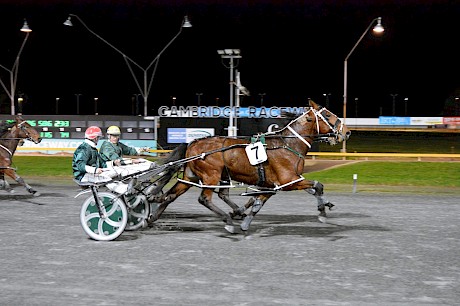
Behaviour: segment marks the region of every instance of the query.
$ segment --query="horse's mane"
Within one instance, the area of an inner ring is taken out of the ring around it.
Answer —
[[[11,123],[0,121],[0,136],[2,136],[10,130],[15,124],[16,123]]]
[[[299,115],[296,113],[284,111],[281,112],[281,117],[283,118],[292,120],[298,117]]]

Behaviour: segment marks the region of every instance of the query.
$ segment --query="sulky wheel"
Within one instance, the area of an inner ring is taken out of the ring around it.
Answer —
[[[147,227],[147,221],[146,221],[150,214],[150,206],[145,195],[140,194],[129,197],[127,195],[124,200],[128,203],[128,219],[127,223],[126,230],[136,230],[143,227]]]
[[[103,241],[109,241],[118,238],[123,232],[127,224],[128,214],[126,207],[122,200],[112,193],[104,192],[96,193],[105,208],[106,218],[101,218],[93,196],[88,197],[83,204],[80,213],[80,221],[83,228],[87,235],[94,240]]]

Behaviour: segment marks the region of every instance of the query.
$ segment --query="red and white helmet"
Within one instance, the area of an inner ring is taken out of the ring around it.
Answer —
[[[87,128],[85,132],[85,138],[90,139],[94,139],[97,137],[101,137],[103,136],[102,132],[100,128],[96,126],[91,126]]]

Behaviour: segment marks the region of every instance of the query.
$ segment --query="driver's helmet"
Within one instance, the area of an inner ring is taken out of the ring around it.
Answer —
[[[85,132],[85,138],[90,139],[96,139],[97,137],[101,137],[103,136],[102,132],[100,128],[96,126],[91,126],[87,128]]]
[[[110,135],[120,135],[121,133],[121,132],[118,126],[110,126],[107,130],[107,134]]]

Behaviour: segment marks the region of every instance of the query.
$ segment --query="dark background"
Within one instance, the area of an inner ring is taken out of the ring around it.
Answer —
[[[156,115],[156,109],[162,105],[172,105],[172,97],[176,97],[176,105],[197,105],[197,93],[202,93],[201,105],[229,105],[229,71],[222,63],[216,49],[239,48],[243,56],[238,65],[243,85],[250,90],[251,96],[243,98],[242,106],[261,106],[260,93],[265,93],[263,106],[304,106],[309,98],[326,105],[324,93],[329,93],[329,109],[342,116],[343,61],[373,19],[381,16],[385,32],[383,36],[366,35],[348,61],[348,117],[376,117],[380,115],[392,115],[392,94],[396,94],[396,115],[404,115],[404,98],[408,98],[408,116],[455,115],[460,109],[455,100],[459,86],[460,51],[458,46],[460,6],[458,1],[232,1],[91,1],[87,0],[71,1],[4,1],[0,3],[0,65],[11,68],[25,34],[19,31],[25,17],[33,31],[21,55],[17,91],[25,97],[23,114],[56,114],[56,97],[59,97],[59,114],[74,114],[76,110],[76,93],[80,94],[81,114],[94,114],[94,97],[98,97],[99,114],[129,115],[136,114],[133,94],[139,92],[122,56],[91,34],[74,18],[72,28],[62,25],[70,13],[78,15],[90,28],[144,68],[179,31],[184,15],[188,15],[193,27],[185,29],[160,58],[149,97],[149,115]],[[9,100],[0,87],[1,113],[10,113]],[[2,80],[7,81],[8,76],[3,69],[0,73]],[[139,96],[139,108],[142,113],[143,98]],[[355,98],[359,98],[357,113]]]

